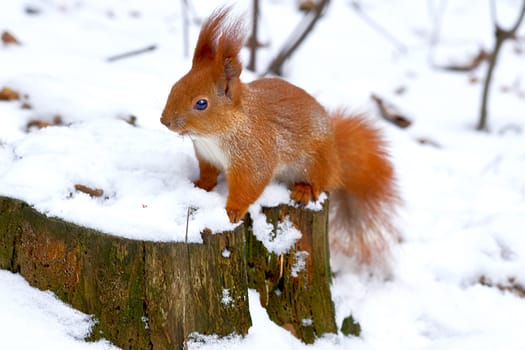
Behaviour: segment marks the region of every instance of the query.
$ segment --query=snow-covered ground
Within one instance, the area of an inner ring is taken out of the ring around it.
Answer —
[[[504,45],[495,74],[489,108],[489,134],[474,131],[480,106],[481,87],[487,63],[469,73],[453,73],[431,67],[469,59],[482,49],[492,49],[493,30],[489,4],[470,1],[364,0],[356,2],[333,0],[323,20],[285,68],[286,78],[313,94],[329,108],[345,106],[357,111],[370,111],[373,119],[378,114],[369,97],[373,92],[393,103],[414,122],[410,128],[402,130],[378,119],[387,136],[405,204],[399,222],[403,240],[396,248],[391,277],[385,280],[346,270],[343,259],[332,259],[336,274],[332,290],[339,324],[350,313],[360,322],[363,332],[359,338],[338,335],[321,338],[312,346],[306,346],[269,321],[252,291],[250,297],[254,325],[246,338],[208,339],[206,344],[192,344],[195,349],[460,349],[524,349],[525,301],[522,296],[525,279],[525,23],[517,39]],[[190,61],[185,55],[180,1],[61,0],[4,1],[0,6],[0,31],[9,30],[22,45],[0,45],[0,89],[5,86],[20,92],[31,108],[21,109],[22,101],[0,102],[0,194],[24,199],[42,212],[133,239],[182,240],[172,232],[185,232],[187,207],[198,208],[191,217],[189,239],[196,241],[204,225],[218,230],[231,228],[223,209],[227,190],[223,182],[211,194],[191,187],[198,173],[190,141],[169,132],[158,121],[171,85],[189,69]],[[0,270],[0,349],[110,349],[108,342],[83,343],[92,320],[62,304],[50,294],[30,288],[21,277]],[[295,9],[295,0],[277,1],[261,1],[261,41],[270,45],[259,52],[259,71],[263,70],[302,16]],[[192,1],[189,51],[193,47],[200,23],[218,5],[217,1]],[[502,0],[497,1],[497,18],[503,27],[511,27],[522,1]],[[251,210],[257,216],[258,205],[287,201],[287,190],[274,183]],[[156,51],[108,63],[107,57],[155,44]],[[27,122],[37,119],[51,122],[58,114],[65,125],[26,131]],[[103,189],[105,194],[96,200],[74,189],[75,183]],[[134,115],[138,128],[123,121]],[[237,10],[247,10],[249,2],[239,2]],[[242,77],[247,81],[256,77],[246,71]]]

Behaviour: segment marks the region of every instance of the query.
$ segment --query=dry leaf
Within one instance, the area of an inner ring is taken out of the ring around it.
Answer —
[[[29,132],[29,129],[33,128],[37,128],[39,129],[44,128],[50,126],[57,126],[62,125],[64,124],[61,116],[58,115],[54,117],[52,122],[50,122],[43,120],[35,119],[31,120],[27,123],[26,128]]]
[[[518,283],[514,277],[510,277],[507,279],[507,283],[501,283],[495,284],[486,277],[487,276],[482,275],[479,279],[479,283],[484,286],[493,288],[494,286],[501,291],[505,291],[510,292],[522,298],[525,298],[525,287]]]
[[[299,0],[298,5],[299,10],[302,11],[308,11],[315,10],[315,9],[318,5],[317,1],[313,0]]]
[[[20,45],[20,43],[16,38],[16,37],[9,32],[8,31],[4,31],[1,36],[1,39],[4,44],[13,44]]]
[[[19,93],[9,88],[5,87],[0,90],[0,100],[3,101],[7,101],[18,100],[21,98],[20,97]]]

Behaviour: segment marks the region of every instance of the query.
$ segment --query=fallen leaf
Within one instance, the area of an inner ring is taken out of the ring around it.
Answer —
[[[19,93],[9,88],[5,87],[0,90],[0,100],[3,101],[7,101],[18,100],[21,98],[20,97]]]
[[[508,277],[507,281],[502,283],[493,283],[490,279],[483,275],[479,279],[479,283],[484,286],[492,288],[496,288],[503,292],[510,292],[524,299],[525,295],[525,287],[518,282],[515,277]]]
[[[4,44],[13,44],[20,45],[20,43],[14,35],[7,31],[4,31],[1,36],[1,39]]]
[[[26,126],[26,128],[28,131],[32,128],[36,128],[40,129],[51,126],[57,126],[62,125],[64,124],[61,116],[57,115],[58,116],[55,116],[51,122],[43,120],[37,119],[33,119],[28,122]]]

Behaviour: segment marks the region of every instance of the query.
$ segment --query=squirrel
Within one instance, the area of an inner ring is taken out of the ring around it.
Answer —
[[[245,36],[242,20],[231,16],[230,8],[219,8],[213,12],[203,25],[198,38],[190,71],[172,86],[160,120],[170,130],[192,139],[201,174],[195,185],[208,191],[215,187],[219,173],[224,173],[229,188],[225,210],[232,224],[242,219],[250,206],[273,179],[289,185],[292,200],[303,205],[317,199],[323,191],[330,194],[330,246],[363,262],[371,261],[375,255],[387,249],[387,236],[382,231],[396,232],[392,221],[399,200],[393,167],[389,160],[383,135],[361,115],[350,115],[343,110],[329,114],[317,100],[301,88],[279,78],[261,78],[248,83],[240,82],[242,67],[239,55]]]

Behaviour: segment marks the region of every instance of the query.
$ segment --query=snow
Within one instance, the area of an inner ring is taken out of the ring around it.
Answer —
[[[361,324],[362,336],[326,335],[308,347],[269,320],[255,292],[250,291],[250,310],[254,323],[245,339],[234,335],[226,339],[196,336],[191,348],[203,349],[463,349],[524,348],[525,301],[512,288],[525,285],[525,64],[525,23],[521,28],[518,41],[506,42],[497,65],[490,97],[489,133],[475,131],[486,64],[468,73],[453,73],[433,67],[467,60],[483,48],[491,50],[494,38],[489,4],[469,1],[362,0],[358,2],[332,1],[322,21],[284,69],[287,79],[308,91],[330,109],[345,106],[356,112],[366,111],[378,119],[369,95],[374,92],[394,104],[414,122],[410,128],[402,130],[376,119],[388,138],[404,202],[399,224],[403,239],[395,248],[390,275],[378,276],[350,269],[346,257],[332,256],[334,275],[332,290],[338,325],[350,314]],[[0,31],[8,30],[21,41],[22,46],[0,46],[0,84],[22,93],[32,109],[21,109],[22,101],[0,102],[0,194],[24,199],[41,212],[128,238],[155,240],[184,240],[189,212],[188,241],[199,242],[203,227],[219,231],[232,228],[224,209],[227,188],[223,178],[211,193],[192,187],[198,172],[191,141],[168,131],[158,120],[171,85],[188,70],[191,61],[184,54],[180,5],[173,1],[32,0],[3,2],[0,6]],[[23,349],[112,349],[108,342],[87,343],[83,341],[93,323],[90,317],[68,308],[49,293],[31,288],[21,277],[0,270],[0,347]],[[301,17],[293,0],[261,2],[261,41],[270,45],[260,51],[258,66],[262,72]],[[275,205],[288,201],[288,189],[273,183],[250,209],[259,239],[276,252],[286,251],[301,233],[284,224],[281,235],[271,238],[260,212],[261,205]],[[218,5],[215,1],[192,2],[190,37],[190,51],[199,31],[199,22]],[[510,28],[521,2],[517,0],[497,0],[497,22]],[[111,63],[105,61],[109,56],[155,44],[155,51]],[[27,131],[26,124],[33,119],[52,121],[59,114],[65,125]],[[96,199],[74,190],[75,183],[105,190],[103,196]],[[23,11],[28,6],[40,11],[32,16]],[[138,128],[125,122],[136,115]],[[249,8],[245,3],[235,6],[239,13]],[[245,82],[256,76],[244,71]],[[419,144],[421,138],[431,143]]]
[[[39,349],[90,350],[109,350],[118,349],[105,341],[100,341],[93,343],[86,343],[83,339],[89,335],[94,323],[93,319],[61,302],[51,292],[43,292],[33,288],[21,277],[4,270],[0,270],[0,304],[2,312],[0,319],[0,343],[3,349]]]

